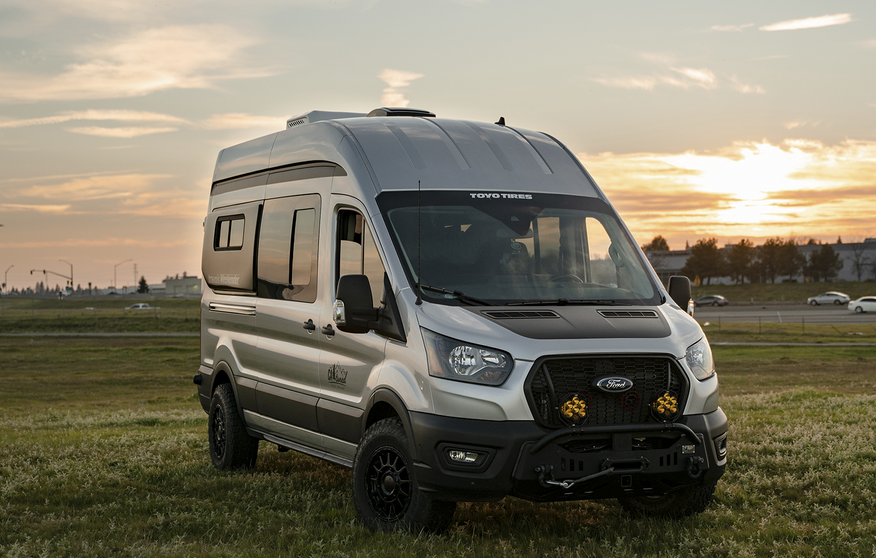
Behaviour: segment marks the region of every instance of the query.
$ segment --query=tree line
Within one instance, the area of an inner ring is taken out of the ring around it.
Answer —
[[[745,282],[756,283],[775,283],[782,280],[790,280],[801,274],[815,281],[832,281],[844,267],[844,261],[832,246],[810,239],[807,244],[820,246],[810,252],[808,257],[801,253],[798,243],[793,239],[784,240],[778,237],[768,239],[760,246],[755,246],[752,241],[745,239],[721,249],[716,238],[705,238],[698,240],[694,246],[689,247],[690,255],[680,273],[691,278],[699,277],[702,284],[710,284],[711,278],[730,277],[737,285]],[[876,260],[865,252],[870,248],[864,243],[852,243],[850,252],[852,268],[859,282],[866,277],[867,271],[876,274]],[[663,256],[652,251],[669,251],[668,243],[662,236],[658,236],[641,248],[649,252],[652,265],[660,272]]]

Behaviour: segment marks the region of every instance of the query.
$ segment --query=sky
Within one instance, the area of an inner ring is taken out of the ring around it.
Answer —
[[[286,118],[312,110],[367,112],[382,105],[429,109],[440,117],[492,122],[503,116],[510,126],[550,133],[576,154],[618,210],[641,245],[662,234],[674,250],[709,236],[726,243],[773,237],[847,241],[876,236],[876,3],[869,1],[610,2],[582,0],[517,1],[513,0],[288,0],[148,2],[132,0],[2,0],[0,13],[0,270],[8,287],[25,288],[45,279],[63,286],[71,273],[76,286],[133,286],[143,275],[151,285],[184,273],[200,276],[202,230],[213,166],[221,148],[284,129]]]

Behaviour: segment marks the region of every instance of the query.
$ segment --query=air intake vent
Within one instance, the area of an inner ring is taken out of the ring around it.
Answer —
[[[599,310],[598,313],[606,318],[657,318],[658,316],[656,312],[651,310]]]
[[[288,127],[292,127],[305,124],[308,122],[306,118],[296,118],[298,119],[286,121],[288,122],[287,123]]]
[[[495,319],[522,319],[545,318],[559,318],[559,315],[552,311],[546,310],[535,310],[513,311],[501,311],[494,310],[481,312],[486,316]]]

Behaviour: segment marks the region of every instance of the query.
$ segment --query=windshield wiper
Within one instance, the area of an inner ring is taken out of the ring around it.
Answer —
[[[599,300],[577,299],[570,299],[558,298],[560,299],[544,300],[530,300],[509,302],[504,305],[509,306],[525,306],[530,305],[541,306],[554,305],[558,306],[573,305],[583,305],[606,306],[621,305],[623,304],[613,300]]]
[[[459,300],[474,305],[493,306],[494,304],[475,297],[470,296],[460,291],[455,291],[440,287],[421,284],[419,286],[420,290],[425,289],[445,294],[454,295]]]

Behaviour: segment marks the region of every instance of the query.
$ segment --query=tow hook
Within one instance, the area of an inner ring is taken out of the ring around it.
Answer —
[[[539,475],[538,479],[540,484],[544,487],[548,488],[556,486],[565,489],[570,488],[576,484],[587,481],[592,479],[611,474],[615,471],[613,466],[593,474],[573,480],[558,481],[553,479],[553,466],[544,464],[535,468],[535,472]]]
[[[692,456],[688,458],[687,474],[693,479],[698,479],[703,473],[705,469],[703,468],[704,460],[702,457],[696,456]]]

